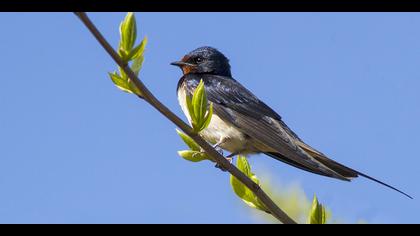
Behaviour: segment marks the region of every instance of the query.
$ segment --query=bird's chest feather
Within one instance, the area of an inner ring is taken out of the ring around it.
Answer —
[[[208,127],[204,130],[200,132],[200,135],[207,141],[213,144],[218,142],[223,139],[227,140],[219,146],[230,152],[239,152],[243,150],[247,144],[246,138],[244,134],[231,124],[223,120],[214,112],[211,121]],[[181,85],[178,91],[178,100],[180,105],[190,124],[191,124],[191,120],[186,103],[186,91],[184,85]]]

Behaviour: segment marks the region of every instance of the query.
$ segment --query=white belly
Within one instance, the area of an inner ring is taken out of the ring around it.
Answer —
[[[246,149],[247,141],[244,134],[231,124],[227,123],[221,119],[214,112],[211,121],[208,127],[204,130],[200,132],[200,136],[201,136],[207,141],[213,144],[218,142],[223,139],[226,141],[220,145],[220,147],[230,152],[240,152]],[[188,111],[186,104],[186,95],[185,90],[181,87],[178,91],[178,97],[179,103],[191,126],[191,118]]]

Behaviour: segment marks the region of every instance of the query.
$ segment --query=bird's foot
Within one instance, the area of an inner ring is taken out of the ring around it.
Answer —
[[[213,148],[223,156],[223,150],[220,146],[224,143],[226,142],[227,138],[225,138],[227,137],[223,138],[212,146]]]
[[[223,149],[218,146],[214,145],[213,147],[217,152],[223,156],[224,155],[223,150]]]

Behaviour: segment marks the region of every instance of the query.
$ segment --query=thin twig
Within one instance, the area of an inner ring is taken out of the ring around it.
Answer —
[[[102,35],[93,23],[92,23],[85,12],[75,12],[75,13],[116,63],[122,68],[132,82],[138,89],[144,97],[138,97],[143,99],[151,105],[189,136],[214,160],[223,168],[235,177],[252,191],[264,204],[270,211],[271,214],[281,222],[287,224],[296,224],[296,222],[292,219],[271,200],[265,192],[261,189],[259,185],[254,182],[243,173],[234,165],[232,164],[203,139],[198,134],[194,133],[190,126],[177,116],[158,100],[138,78],[135,74],[121,58],[113,48]]]

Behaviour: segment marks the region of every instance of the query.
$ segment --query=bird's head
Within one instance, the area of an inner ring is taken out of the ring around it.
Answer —
[[[180,61],[172,62],[171,65],[177,66],[181,68],[184,74],[195,73],[201,73],[218,75],[227,76],[231,76],[229,61],[223,54],[216,49],[211,47],[201,47],[192,51],[183,57]]]

